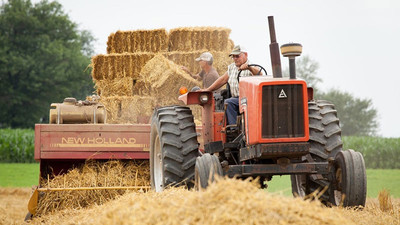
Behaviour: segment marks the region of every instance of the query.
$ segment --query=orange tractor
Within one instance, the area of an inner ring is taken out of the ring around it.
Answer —
[[[291,175],[292,190],[295,195],[304,196],[318,190],[323,192],[321,199],[325,204],[351,206],[365,205],[366,195],[366,178],[365,167],[362,155],[352,150],[342,151],[341,130],[334,105],[328,102],[314,99],[312,88],[308,88],[304,80],[296,78],[295,65],[295,57],[301,54],[302,48],[300,44],[289,44],[281,46],[282,54],[289,58],[290,78],[282,78],[279,50],[279,46],[276,42],[273,18],[269,17],[271,43],[270,47],[273,76],[262,76],[240,77],[239,110],[236,125],[225,126],[224,99],[229,98],[229,93],[214,94],[202,91],[185,93],[179,97],[186,105],[197,104],[203,106],[202,127],[196,127],[191,110],[185,106],[169,106],[155,109],[150,124],[106,124],[106,113],[104,107],[94,99],[86,101],[77,101],[73,98],[66,98],[62,104],[52,104],[50,112],[50,124],[35,124],[35,160],[40,162],[40,181],[67,172],[72,168],[81,165],[88,159],[103,161],[112,159],[125,160],[150,160],[151,187],[157,191],[161,191],[168,186],[184,184],[189,187],[205,188],[217,176],[224,176],[241,178],[260,177],[260,181],[270,180],[275,175]],[[64,190],[133,189],[150,187],[102,187],[56,188],[42,187],[40,182],[29,200],[27,220],[34,215],[43,192]],[[203,141],[199,146],[199,135]]]
[[[228,97],[224,92],[220,95],[202,91],[190,92],[179,97],[186,105],[197,104],[203,106],[202,123],[202,135],[204,142],[204,150],[199,151],[196,128],[191,111],[187,106],[166,106],[155,110],[152,119],[150,135],[150,152],[151,186],[158,192],[171,185],[184,184],[190,187],[206,188],[208,184],[214,180],[215,176],[224,176],[240,178],[259,177],[262,186],[275,175],[291,175],[292,193],[303,197],[319,190],[320,200],[327,205],[364,206],[366,199],[366,174],[363,156],[358,152],[342,149],[341,131],[335,107],[331,102],[313,99],[313,88],[308,88],[304,80],[296,78],[295,57],[302,53],[302,45],[293,43],[281,46],[282,55],[289,58],[290,78],[282,77],[278,44],[276,40],[273,17],[268,17],[271,41],[270,48],[273,76],[261,76],[239,77],[239,114],[235,125],[225,126],[224,100]]]

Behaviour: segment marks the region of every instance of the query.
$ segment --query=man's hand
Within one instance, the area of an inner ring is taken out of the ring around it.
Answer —
[[[190,74],[190,72],[187,67],[183,66],[181,66],[181,69]]]
[[[241,70],[246,70],[250,69],[247,63],[242,64],[239,68]]]

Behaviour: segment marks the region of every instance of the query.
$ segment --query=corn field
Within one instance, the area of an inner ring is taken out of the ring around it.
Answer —
[[[30,163],[34,162],[34,130],[30,129],[0,129],[0,162],[4,162],[9,163],[13,162],[18,163]]]
[[[343,137],[344,149],[353,149],[362,153],[364,157],[366,167],[370,169],[400,169],[400,138],[393,138],[371,137],[364,137],[346,136],[348,137]]]

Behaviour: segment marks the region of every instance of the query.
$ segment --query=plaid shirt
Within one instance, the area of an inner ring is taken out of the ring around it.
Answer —
[[[238,79],[239,69],[240,68],[236,67],[235,63],[233,63],[228,66],[228,73],[229,79],[228,77],[228,82],[230,86],[230,90],[232,97],[238,97],[239,95],[239,86]],[[240,73],[240,77],[245,76],[251,76],[253,75],[250,70],[244,70]],[[245,63],[250,64],[249,60],[248,59]]]

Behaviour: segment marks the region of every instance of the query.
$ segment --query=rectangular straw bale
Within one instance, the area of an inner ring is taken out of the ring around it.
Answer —
[[[93,66],[92,75],[93,79],[98,80],[100,80],[107,76],[106,69],[104,69],[108,66],[104,61],[104,55],[97,55],[92,57],[91,62],[92,68]]]
[[[157,98],[149,96],[142,96],[136,95],[134,96],[121,96],[101,97],[100,102],[105,106],[107,113],[107,122],[110,124],[129,124],[148,123],[155,107],[157,104]]]
[[[105,63],[109,66],[106,69],[107,72],[108,70],[107,76],[105,76],[102,78],[109,79],[114,79],[116,76],[116,61],[117,55],[112,54],[110,55],[106,55],[105,58]]]
[[[92,77],[97,80],[106,79],[110,80],[118,78],[129,77],[135,80],[137,79],[142,68],[154,55],[154,53],[142,52],[144,53],[130,53],[116,54],[98,55],[93,57],[92,60],[93,69],[92,72]]]
[[[155,107],[156,103],[156,99],[155,97],[145,96],[141,96],[135,95],[137,96],[127,97],[121,97],[121,114],[120,121],[126,123],[132,123],[136,124],[145,123],[149,123],[150,119]]]
[[[179,52],[169,52],[167,56],[169,60],[173,61],[175,64],[187,67],[193,74],[197,74],[200,70],[199,64],[194,60],[199,57],[201,53],[202,53],[208,50],[199,50],[201,51]],[[232,63],[233,62],[231,58],[229,56],[230,51],[218,52],[220,51],[210,51],[210,52],[213,56],[214,60],[213,65],[214,67],[217,71],[220,76],[224,74],[227,70],[228,65]]]
[[[113,96],[109,97],[101,97],[99,101],[101,103],[105,106],[107,114],[107,123],[112,124],[114,124],[119,123],[119,119],[121,116],[121,98],[118,96]]]
[[[98,95],[102,97],[117,96],[131,96],[133,95],[133,91],[134,81],[131,77],[125,77],[121,78],[118,78],[110,80],[106,79],[100,80],[95,80],[95,88],[97,92]]]
[[[191,77],[191,76],[182,70],[180,66],[174,63],[166,58],[162,55],[158,54],[145,65],[140,73],[140,78],[139,80],[144,82],[146,88],[150,90],[150,94],[155,97],[166,96],[178,98],[179,94],[179,88],[184,86],[190,89],[195,86],[200,86],[200,82]]]
[[[180,94],[176,95],[161,95],[163,96],[152,97],[154,100],[154,108],[157,107],[173,105],[184,105],[184,103],[178,99],[179,95]],[[192,110],[192,114],[193,114],[196,125],[200,125],[201,127],[202,115],[202,111],[203,107],[199,105],[189,105],[188,107]],[[150,116],[152,115],[151,113]]]
[[[168,50],[168,32],[164,29],[155,29],[153,30],[146,30],[124,31],[117,31],[114,35],[114,33],[110,34],[109,39],[107,50],[107,53],[125,53],[148,52],[154,52],[152,53],[160,52],[164,52]]]
[[[182,28],[171,29],[169,33],[169,51],[193,51],[207,49],[211,51],[226,51],[228,48],[229,39],[229,35],[231,31],[229,28],[215,27],[186,27]]]
[[[107,47],[106,49],[108,54],[113,53],[112,50],[113,52],[112,46],[113,40],[115,33],[112,33],[108,36]]]
[[[227,48],[227,52],[231,52],[232,51],[234,47],[234,43],[233,40],[229,39]]]

